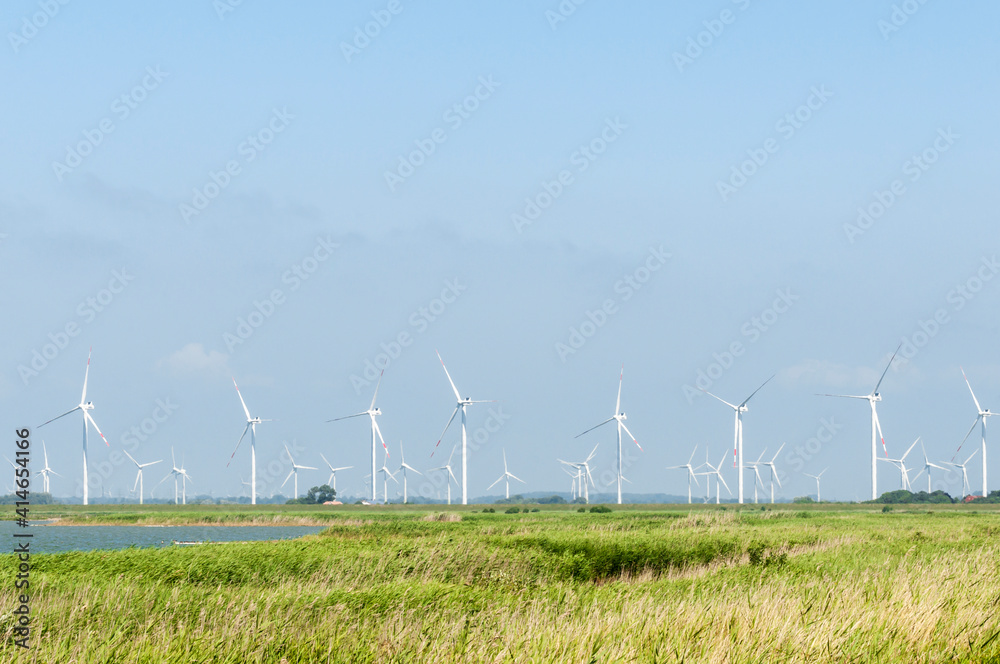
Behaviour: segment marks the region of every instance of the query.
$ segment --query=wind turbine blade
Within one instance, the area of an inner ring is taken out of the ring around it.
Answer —
[[[769,382],[777,375],[774,374],[765,381],[749,396],[740,404],[742,406],[746,405],[753,397],[759,391]]]
[[[641,446],[629,430],[625,424],[619,421],[619,425],[627,432],[629,436],[641,451],[643,451]]]
[[[110,447],[108,442],[104,435],[100,430],[96,422],[93,418],[88,411],[83,411],[85,417],[95,429],[107,446]]]
[[[461,396],[450,375],[439,353],[436,349],[436,353],[440,361],[455,395],[456,399],[460,402],[462,400]]]
[[[893,354],[891,358],[879,380],[872,392],[872,394],[878,392],[878,389],[893,361],[895,356],[899,351],[902,345],[901,341],[896,350]]]
[[[387,458],[390,456],[388,449],[381,432],[376,420],[373,415],[372,420],[373,427],[378,437],[382,444]]]
[[[775,469],[772,462],[771,468],[772,470],[774,480],[776,481],[779,487],[780,488],[784,488],[783,487],[780,481],[780,478],[777,472],[775,472]]]
[[[287,444],[284,444],[284,447],[292,464],[293,468],[296,466],[294,459],[291,454]]]
[[[817,394],[815,395],[820,396],[843,398],[868,399],[867,395],[861,396],[863,395],[854,395],[832,394]]]
[[[227,469],[234,458],[235,454],[239,447],[247,432],[251,428],[252,424],[248,422],[245,427],[243,432],[232,454],[229,462],[227,462]]]
[[[381,380],[384,374],[384,368],[380,374],[373,397],[369,410],[374,410],[376,400]]]
[[[828,468],[824,468],[824,470],[819,473],[816,477],[817,477],[817,479],[825,473]]]
[[[873,407],[873,411],[875,418],[875,420],[877,431],[883,446],[883,448],[886,458],[888,458],[887,448],[886,447],[883,434],[880,426],[880,422],[878,418],[877,411]]]
[[[623,369],[624,365],[622,364],[620,373],[620,377],[618,393],[615,410],[616,415],[620,413],[620,401],[622,385],[623,377]]]
[[[283,488],[288,481],[293,475],[295,471],[293,469],[286,478],[284,482],[281,484],[279,488]]]
[[[362,412],[329,420],[325,422],[328,423],[347,419],[369,414],[369,412],[367,411]]]
[[[772,459],[772,463],[776,460],[786,443],[784,441],[777,451]]]
[[[728,485],[721,474],[721,472],[717,471],[716,473],[717,477],[727,489],[727,491],[731,497],[732,493],[732,492]],[[721,466],[721,461],[720,464]]]
[[[491,489],[497,484],[505,479],[505,475],[499,478],[493,483],[487,487],[487,491]]]
[[[328,466],[331,470],[332,472],[333,468],[333,467],[327,459],[320,452],[320,455],[323,460]]]
[[[447,465],[450,467],[451,462],[455,452],[457,448],[457,445],[458,444],[454,445],[451,453],[448,460]]]
[[[38,428],[40,428],[52,422],[72,413],[82,408],[78,406],[64,413],[41,424]]]
[[[301,469],[307,469],[312,470],[316,470],[319,468],[304,466],[299,466],[296,468]]]
[[[700,390],[703,392],[723,403],[733,409],[738,411],[738,407],[724,400],[710,392],[706,390]]]
[[[689,467],[688,469],[690,474],[696,485],[700,487],[700,485],[697,479],[697,474],[694,473]]]
[[[601,426],[616,419],[613,417],[611,417],[592,427],[588,429],[573,438],[578,438],[591,431]]]
[[[921,439],[919,436],[911,445],[907,450],[907,452],[901,457],[901,461],[905,460],[905,459],[915,446]]]
[[[962,447],[968,438],[979,423],[983,416],[978,414],[972,426],[963,439],[955,453],[952,458],[952,462],[960,451]]]
[[[593,459],[596,453],[596,451],[600,443],[599,443],[597,444],[596,444],[584,463],[589,463],[589,461]]]
[[[88,357],[87,364],[85,372],[85,378],[80,403],[83,404],[87,401],[86,400],[87,384],[89,375],[89,369],[91,360],[92,350],[92,346],[88,353]]]
[[[508,475],[509,477],[518,481],[526,484],[527,483],[523,480],[512,474],[508,473]]]
[[[453,479],[456,486],[460,484],[453,472],[450,466],[448,466],[447,469],[449,474],[451,478],[452,481]]]
[[[132,491],[134,493],[138,485],[140,477],[141,477],[141,468],[140,470],[137,474],[135,482]]]
[[[982,413],[983,411],[973,391],[966,375],[963,368],[960,367],[961,371],[962,371],[963,377],[968,386],[978,412]]]
[[[697,449],[698,445],[696,444],[695,448],[694,448],[690,457],[689,458],[688,465],[690,465],[693,460],[693,458]]]
[[[432,452],[431,457],[433,457],[441,441],[460,410],[460,406],[456,406],[455,410],[453,412],[435,446],[435,448]],[[454,455],[454,447],[452,452]],[[450,458],[449,461],[450,464]]]
[[[129,459],[133,461],[133,462],[136,466],[141,468],[140,464],[125,450],[124,449],[122,450]],[[46,461],[46,466],[48,465],[47,462],[47,458]]]
[[[247,420],[251,420],[252,418],[237,385],[234,376],[233,378],[234,386],[236,387],[238,395],[247,418]]]

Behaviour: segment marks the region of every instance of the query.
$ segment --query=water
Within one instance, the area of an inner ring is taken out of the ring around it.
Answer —
[[[12,537],[14,533],[31,533],[31,552],[36,553],[46,553],[103,549],[123,549],[131,546],[142,547],[155,547],[172,546],[174,541],[204,541],[221,542],[290,539],[320,532],[325,528],[314,526],[134,526],[130,525],[114,526],[55,526],[34,522],[26,529],[17,527],[13,521],[0,521],[0,552],[13,551],[16,542],[26,540]]]

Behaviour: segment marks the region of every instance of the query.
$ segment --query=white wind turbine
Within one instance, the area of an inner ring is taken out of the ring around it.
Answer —
[[[62,477],[61,475],[50,468],[47,456],[47,449],[44,440],[42,442],[43,446],[44,466],[36,475],[41,475],[43,480],[43,492],[50,493],[50,475],[54,475]]]
[[[815,479],[817,488],[817,502],[821,502],[820,491],[820,478],[824,472],[825,473],[827,469],[826,468],[817,475],[813,475],[808,473],[802,473],[807,476]]]
[[[571,468],[576,469],[574,492],[574,499],[579,496],[584,498],[585,504],[589,504],[589,486],[596,486],[588,463],[594,458],[599,442],[583,462],[569,462],[558,459],[559,462]]]
[[[387,479],[390,478],[399,485],[399,483],[394,474],[389,469],[386,464],[389,456],[387,451],[382,466],[379,470],[383,475],[383,490],[384,504],[388,504]]]
[[[746,464],[745,469],[748,470],[752,470],[754,474],[754,504],[758,504],[758,485],[763,489],[763,481],[759,472],[759,466],[762,465],[762,461],[763,455],[766,450],[766,447],[761,453],[756,461]]]
[[[620,373],[619,387],[615,410],[615,412],[613,416],[577,435],[576,439],[612,421],[616,421],[617,425],[617,453],[618,457],[617,468],[617,500],[618,504],[622,504],[622,480],[624,480],[622,466],[622,430],[624,430],[642,452],[642,449],[635,438],[627,428],[624,422],[628,416],[621,409],[620,403],[623,374],[623,364]]]
[[[577,470],[574,472],[568,468],[561,468],[567,475],[571,477],[571,501],[575,501],[577,497],[577,484],[581,477],[582,473],[582,469],[578,467],[573,467]]]
[[[911,470],[905,466],[905,460],[910,452],[920,440],[919,436],[911,445],[903,456],[899,459],[886,458],[881,460],[891,463],[900,469],[901,475],[902,490],[910,490],[911,487],[908,473]]]
[[[775,463],[778,456],[786,443],[782,443],[778,450],[770,461],[766,461],[761,464],[767,466],[770,470],[770,504],[774,504],[774,485],[776,481],[780,488],[781,486],[780,479],[776,471]]]
[[[682,465],[667,467],[667,469],[686,469],[687,473],[688,504],[692,504],[692,489],[691,485],[692,479],[697,485],[698,483],[692,464],[693,458],[698,446],[696,445],[687,463]]]
[[[93,402],[86,401],[87,385],[92,348],[88,358],[80,404],[68,411],[39,425],[39,428],[74,412],[80,410],[83,416],[83,434],[82,438],[83,458],[83,504],[88,506],[88,464],[87,460],[88,440],[88,423],[92,425],[105,443],[109,448],[109,444],[90,413],[94,406]]]
[[[133,487],[133,493],[136,489],[137,485],[139,489],[139,502],[141,506],[143,503],[143,468],[154,465],[161,462],[163,460],[159,460],[142,464],[138,462],[125,450],[123,450],[126,455],[136,466],[138,471],[135,483]]]
[[[967,469],[966,466],[979,451],[977,448],[966,460],[966,461],[960,464],[952,462],[943,462],[949,465],[961,469],[963,477],[963,496],[971,495],[971,486],[969,482]]]
[[[256,417],[252,417],[248,409],[236,383],[235,378],[233,379],[240,401],[247,418],[247,422],[230,460],[227,464],[227,469],[232,461],[239,447],[248,430],[252,436],[250,442],[251,448],[251,504],[255,505],[257,493],[256,488],[256,468],[255,445],[255,430],[256,424],[272,420]]]
[[[372,482],[372,502],[374,503],[377,498],[375,479],[376,472],[376,436],[381,442],[387,458],[389,455],[388,449],[376,420],[376,417],[382,414],[380,408],[376,407],[375,403],[381,380],[384,373],[384,369],[380,374],[372,400],[368,410],[353,414],[328,420],[327,423],[348,419],[365,415],[370,416],[371,426],[371,469],[373,481]]]
[[[445,434],[458,413],[461,411],[462,441],[462,504],[467,505],[467,407],[472,404],[481,403],[492,403],[496,400],[484,400],[474,401],[467,397],[463,399],[453,381],[439,353],[436,351],[438,357],[440,361],[457,400],[457,405],[443,431],[435,447],[435,452]]]
[[[716,504],[720,504],[721,500],[721,491],[720,484],[725,485],[729,494],[732,495],[732,492],[725,481],[721,473],[721,469],[727,454],[725,451],[717,466],[713,466],[706,461],[705,465],[712,470],[708,473],[709,481],[712,475],[716,476],[717,493],[716,494]]]
[[[734,438],[734,467],[738,468],[738,502],[742,505],[744,501],[743,480],[743,424],[742,419],[743,413],[748,411],[748,403],[752,397],[764,387],[774,376],[773,374],[753,392],[738,405],[732,404],[705,390],[701,390],[733,409],[735,413]]]
[[[400,440],[401,456],[401,464],[399,469],[397,472],[402,472],[403,482],[403,503],[407,504],[408,500],[407,489],[407,470],[411,471],[419,475],[423,474],[405,462],[405,457],[403,451],[402,443]]]
[[[988,409],[983,409],[977,400],[963,369],[962,370],[963,376],[968,386],[978,412],[977,417],[969,431],[966,435],[959,447],[959,451],[964,443],[975,428],[977,424],[981,424],[981,435],[982,443],[981,447],[982,455],[982,496],[987,497],[987,484],[986,419],[990,416],[997,415]],[[957,451],[952,458],[952,462],[959,452]]]
[[[506,490],[505,493],[505,498],[510,499],[509,488],[509,482],[511,478],[520,482],[525,483],[524,481],[509,472],[506,461],[505,450],[503,450],[504,472],[498,479],[487,488],[488,491],[501,481],[505,481]]]
[[[173,447],[171,447],[172,469],[154,488],[154,489],[168,479],[173,477],[174,483],[174,493],[175,505],[179,504],[178,478],[182,479],[183,504],[186,504],[186,481],[191,479],[183,467],[184,463],[182,458],[182,467],[177,467]]]
[[[445,471],[446,482],[447,486],[447,504],[451,506],[451,484],[453,480],[456,486],[460,485],[451,466],[452,459],[457,447],[457,444],[453,449],[446,465],[430,469],[432,471]]]
[[[294,493],[293,498],[298,499],[298,490],[297,486],[298,478],[298,470],[317,470],[317,468],[313,467],[304,466],[296,464],[294,459],[286,443],[285,448],[292,465],[292,469],[282,484],[279,488],[283,488],[287,481],[294,476],[293,487]]]
[[[333,467],[331,463],[320,452],[320,455],[323,460],[328,466],[331,471],[327,483],[336,493],[336,473],[343,470],[352,469],[354,466],[340,467]]]
[[[877,443],[876,432],[881,441],[887,458],[888,455],[877,414],[876,405],[882,399],[878,389],[902,344],[901,342],[891,357],[884,371],[872,392],[867,395],[847,395],[827,394],[819,395],[843,398],[864,399],[869,402],[871,411],[871,471],[872,489],[871,500],[878,499],[877,490]]]
[[[927,476],[927,493],[931,493],[932,489],[931,482],[931,468],[936,468],[940,470],[947,470],[942,466],[929,461],[924,446],[921,440],[922,453],[924,458],[924,468],[913,478],[914,483],[920,476],[926,472]]]

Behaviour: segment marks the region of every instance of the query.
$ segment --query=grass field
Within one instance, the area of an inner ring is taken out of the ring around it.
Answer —
[[[886,514],[873,505],[719,509],[715,506],[617,508],[610,514],[579,513],[566,506],[528,514],[483,514],[474,508],[430,511],[425,506],[380,510],[343,506],[333,511],[299,506],[228,508],[55,507],[33,510],[33,517],[60,516],[88,523],[274,522],[313,519],[330,525],[322,534],[291,541],[41,555],[32,558],[32,608],[37,621],[29,652],[12,645],[14,560],[8,554],[0,563],[0,661],[49,662],[831,662],[1000,662],[1000,511],[962,506],[896,509]]]

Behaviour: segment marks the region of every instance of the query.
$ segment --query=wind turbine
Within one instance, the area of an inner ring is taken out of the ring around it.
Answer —
[[[405,457],[403,451],[402,443],[400,440],[401,456],[401,465],[399,471],[396,472],[402,472],[403,482],[403,503],[407,504],[408,500],[407,491],[407,469],[419,475],[423,474],[405,462]]]
[[[578,470],[575,476],[574,495],[574,499],[579,496],[585,498],[585,504],[589,504],[589,486],[596,486],[593,479],[589,465],[589,462],[594,458],[599,442],[583,462],[569,462],[559,459],[559,462],[569,467]]]
[[[328,466],[331,472],[327,482],[334,490],[336,493],[336,472],[343,470],[352,469],[354,466],[340,467],[333,467],[331,463],[320,453],[320,455],[323,460]],[[332,481],[332,485],[330,484]]]
[[[88,359],[80,404],[68,411],[39,425],[39,428],[74,412],[80,410],[83,416],[83,434],[82,438],[83,460],[83,505],[88,505],[88,464],[87,460],[88,440],[88,423],[92,425],[108,447],[111,447],[90,413],[94,407],[94,403],[86,400],[87,383],[89,375],[89,369],[92,351],[92,347]]]
[[[711,475],[715,475],[717,480],[717,485],[716,504],[720,504],[721,492],[720,484],[725,485],[729,494],[732,495],[732,492],[722,476],[721,469],[726,457],[726,453],[725,451],[717,466],[713,466],[706,461],[705,465],[711,469],[711,473],[706,473],[710,480]]]
[[[62,477],[61,475],[49,467],[47,455],[47,449],[44,440],[42,442],[43,446],[44,466],[36,475],[41,475],[43,480],[43,492],[50,493],[50,475],[56,475]]]
[[[620,402],[623,373],[623,364],[620,375],[618,395],[616,403],[615,412],[613,416],[577,435],[575,439],[612,421],[617,421],[617,452],[618,456],[617,471],[617,500],[618,504],[622,504],[622,480],[624,479],[622,468],[622,430],[624,430],[642,452],[642,449],[635,438],[627,428],[624,422],[627,418],[627,415],[621,411]]]
[[[761,453],[756,461],[746,464],[745,469],[749,470],[753,470],[754,476],[754,504],[758,504],[758,484],[762,489],[763,485],[763,481],[759,472],[759,466],[762,465],[762,461],[763,455],[766,450],[766,447]]]
[[[436,351],[438,357],[445,372],[457,400],[457,405],[443,431],[435,447],[435,452],[445,434],[460,410],[461,412],[462,440],[462,504],[467,505],[467,407],[472,404],[481,403],[490,403],[496,400],[486,400],[474,401],[467,397],[463,399],[449,374],[440,354]]]
[[[909,453],[920,440],[919,436],[911,445],[903,456],[899,459],[894,459],[886,458],[881,460],[891,463],[899,468],[901,473],[902,490],[910,490],[911,486],[908,474],[909,470],[905,464],[905,460]]]
[[[171,447],[172,469],[168,473],[154,488],[154,489],[172,476],[174,480],[174,491],[175,505],[179,504],[178,487],[178,478],[182,478],[184,484],[183,491],[183,504],[186,504],[186,480],[190,479],[183,467],[177,467],[173,447]],[[182,466],[184,465],[182,459]]]
[[[387,457],[389,452],[376,420],[376,417],[382,414],[380,408],[376,407],[375,403],[381,380],[384,373],[384,368],[380,374],[372,400],[368,410],[353,414],[328,420],[327,423],[348,419],[365,415],[370,416],[371,426],[371,469],[373,481],[372,482],[372,502],[374,503],[377,497],[376,486],[374,479],[376,474],[376,435],[381,442]]]
[[[141,464],[134,459],[126,450],[123,450],[126,455],[137,467],[138,471],[135,483],[132,490],[135,491],[137,485],[139,488],[139,502],[141,506],[143,503],[143,468],[154,465],[162,461],[162,460]]]
[[[506,461],[505,450],[503,450],[504,469],[504,474],[499,477],[496,481],[487,488],[488,491],[501,481],[505,481],[506,490],[505,493],[505,498],[510,499],[509,490],[509,482],[511,478],[520,482],[525,483],[524,481],[509,472]]]
[[[826,468],[817,475],[813,475],[808,473],[802,473],[807,476],[815,479],[817,486],[817,502],[821,502],[820,493],[820,478],[822,474],[826,472],[827,468]]]
[[[738,477],[738,502],[742,505],[744,501],[743,496],[743,431],[742,414],[748,411],[748,403],[752,397],[764,387],[775,376],[772,375],[744,400],[738,405],[732,404],[705,390],[701,390],[728,406],[735,411],[734,446],[734,467],[739,468]]]
[[[257,493],[256,488],[256,468],[255,445],[255,430],[256,424],[263,422],[272,420],[251,416],[234,378],[233,379],[240,401],[247,418],[247,422],[230,460],[227,464],[227,469],[247,432],[250,431],[251,435],[251,504],[255,505]]]
[[[286,444],[284,447],[292,464],[292,469],[280,488],[283,488],[287,481],[294,476],[293,486],[294,492],[293,498],[298,499],[298,494],[297,483],[299,470],[317,470],[317,468],[313,467],[304,466],[296,464]]]
[[[682,465],[667,467],[667,469],[686,469],[687,473],[688,504],[692,504],[692,490],[691,483],[693,479],[696,485],[698,483],[693,467],[691,463],[698,446],[696,445],[687,463]]]
[[[931,493],[932,489],[931,482],[931,468],[936,468],[940,470],[947,470],[942,466],[929,461],[924,446],[921,440],[921,447],[925,463],[923,468],[914,478],[914,482],[922,474],[926,472],[927,474],[927,493]]]
[[[947,464],[961,469],[963,477],[963,495],[966,496],[971,495],[971,486],[969,482],[967,470],[966,466],[979,451],[977,448],[966,460],[966,461],[960,464],[952,462],[943,462]]]
[[[969,431],[966,435],[952,459],[952,462],[969,436],[975,428],[977,424],[981,423],[982,453],[982,496],[987,497],[987,473],[986,432],[986,418],[998,414],[992,412],[988,409],[983,409],[977,400],[963,369],[962,368],[963,377],[968,385],[978,412],[977,417]]]
[[[575,501],[577,497],[577,483],[581,476],[582,472],[581,468],[573,466],[577,472],[572,471],[568,468],[561,468],[567,475],[571,477],[571,501]]]
[[[884,371],[872,392],[867,395],[847,395],[825,394],[819,396],[826,396],[842,398],[864,399],[869,402],[871,410],[871,458],[872,500],[877,499],[877,443],[876,432],[881,439],[886,458],[888,455],[877,414],[876,403],[882,400],[878,389],[902,344],[901,342],[891,357]]]
[[[767,466],[770,470],[770,504],[774,504],[774,485],[776,481],[780,488],[781,486],[780,479],[776,471],[775,463],[778,456],[786,443],[782,443],[778,450],[770,461],[763,462],[763,465]]]
[[[446,465],[430,469],[431,471],[440,470],[446,471],[447,497],[447,504],[451,506],[451,483],[453,480],[456,486],[460,485],[451,466],[451,461],[457,447],[457,444],[453,449]]]
[[[399,485],[399,483],[394,474],[390,471],[386,465],[389,455],[387,451],[384,459],[383,464],[379,471],[383,473],[383,488],[384,504],[388,504],[387,483],[387,479],[390,478]]]

